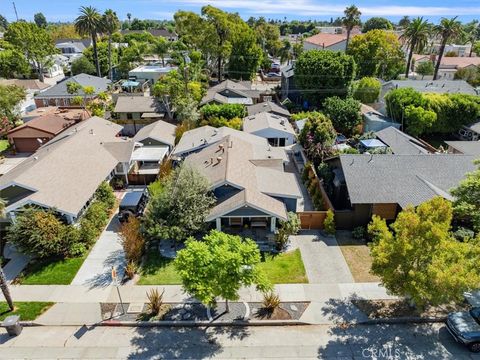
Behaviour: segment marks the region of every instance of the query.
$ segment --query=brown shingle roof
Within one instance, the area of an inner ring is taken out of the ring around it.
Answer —
[[[35,118],[32,120],[20,126],[9,131],[8,135],[15,133],[27,128],[31,128],[46,132],[54,135],[58,134],[69,127],[75,123],[75,121],[70,119],[66,119],[61,116],[54,114],[47,114]]]
[[[315,35],[314,35],[305,39],[304,42],[306,42],[319,46],[325,47],[329,47],[333,45],[343,41],[347,39],[345,34],[336,34],[320,33]]]

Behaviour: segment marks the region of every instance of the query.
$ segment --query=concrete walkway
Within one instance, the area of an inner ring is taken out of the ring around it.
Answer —
[[[74,285],[83,285],[91,288],[108,286],[111,282],[111,270],[113,265],[116,268],[119,279],[123,278],[124,269],[126,262],[118,231],[120,226],[116,213],[110,221],[106,228],[102,233],[86,259],[77,273],[71,284]]]
[[[5,258],[10,259],[8,263],[3,268],[4,273],[7,281],[7,284],[11,284],[14,279],[21,273],[31,259],[30,255],[23,254],[19,252],[11,245],[7,244],[4,251]]]
[[[292,236],[292,241],[295,247],[300,249],[308,279],[310,284],[320,284],[353,283],[354,281],[351,273],[335,238],[323,236],[319,232],[315,231],[308,232],[303,230],[301,235]]]

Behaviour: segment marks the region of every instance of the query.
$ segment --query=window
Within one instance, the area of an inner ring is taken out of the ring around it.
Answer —
[[[132,120],[133,118],[133,114],[131,113],[127,113],[127,118],[128,120]]]

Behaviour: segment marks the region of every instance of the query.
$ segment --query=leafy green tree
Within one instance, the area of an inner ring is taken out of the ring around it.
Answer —
[[[349,47],[351,32],[355,26],[357,26],[361,24],[360,15],[361,17],[361,11],[354,5],[352,5],[347,7],[344,11],[344,16],[342,19],[342,25],[346,27],[347,34],[346,45],[346,49],[350,48]]]
[[[280,31],[278,25],[266,22],[267,21],[258,21],[253,28],[255,32],[257,40],[257,44],[266,52],[273,56],[277,56],[282,45],[280,41]]]
[[[305,149],[308,156],[316,165],[333,152],[331,148],[335,142],[336,132],[330,119],[322,113],[318,112],[308,112],[306,113],[302,113],[294,114],[298,117],[292,117],[292,120],[307,119],[303,129],[299,136],[299,141]]]
[[[405,120],[406,130],[410,135],[418,136],[428,131],[433,125],[437,119],[437,114],[431,110],[427,110],[422,107],[418,107],[413,105],[410,105],[405,108]]]
[[[442,198],[437,197],[415,208],[409,207],[400,212],[395,222],[391,226],[392,232],[387,228],[386,221],[375,215],[367,229],[373,240],[371,244],[371,253],[373,261],[371,270],[373,274],[380,276],[382,283],[390,293],[400,296],[405,296],[415,305],[420,308],[430,305],[438,305],[463,300],[463,293],[476,287],[480,279],[480,274],[476,265],[480,257],[478,245],[472,242],[459,242],[453,239],[449,231],[452,218],[452,207],[450,203]]]
[[[71,71],[72,75],[76,75],[84,73],[86,74],[93,75],[96,73],[95,67],[93,63],[85,56],[82,55],[82,56],[74,60],[71,65]]]
[[[309,100],[312,105],[319,105],[326,97],[333,96],[345,97],[349,92],[353,80],[355,76],[356,66],[352,57],[341,52],[326,50],[312,50],[302,53],[295,63],[295,82],[305,98]]]
[[[348,136],[352,135],[355,131],[356,127],[361,124],[362,120],[360,112],[361,103],[357,100],[350,98],[342,99],[335,96],[326,99],[323,104],[323,111],[331,120],[334,127],[337,131],[345,134]]]
[[[259,67],[262,57],[262,49],[257,45],[254,31],[248,27],[249,26],[240,19],[239,19],[234,27],[235,31],[231,32],[231,50],[227,68],[229,77],[235,79],[244,79],[249,80],[254,77]]]
[[[3,49],[0,53],[0,77],[7,78],[13,78],[16,76],[23,74],[29,74],[30,70],[30,67],[23,53],[13,47],[9,49]]]
[[[118,63],[118,50],[114,48],[109,50],[109,46],[108,42],[100,41],[97,44],[97,55],[101,73],[109,74],[110,60],[114,64]],[[83,55],[93,64],[95,64],[95,57],[93,49],[93,46],[87,48],[83,51]]]
[[[242,239],[241,237],[212,230],[201,242],[191,239],[186,243],[186,247],[178,252],[177,257],[174,262],[175,267],[181,277],[184,290],[206,305],[215,306],[218,297],[226,300],[226,312],[230,311],[228,301],[239,300],[238,292],[242,286],[256,285],[257,289],[265,292],[272,288],[264,275],[258,267],[261,261],[260,252],[255,242],[250,239]]]
[[[37,26],[41,28],[46,28],[47,24],[47,21],[43,13],[39,12],[39,13],[34,14],[34,21]]]
[[[424,76],[431,75],[433,75],[434,71],[434,66],[432,61],[426,61],[417,65],[416,70],[417,73],[421,75],[423,80]]]
[[[95,198],[101,202],[105,204],[106,208],[109,210],[113,209],[114,206],[116,202],[116,198],[114,194],[113,189],[109,184],[108,182],[104,181],[99,185],[95,193]]]
[[[351,41],[347,53],[353,57],[358,67],[358,77],[372,76],[387,80],[395,79],[404,68],[405,64],[404,59],[404,55],[399,42],[395,34],[386,32],[381,30],[372,30],[365,34],[357,35]]]
[[[8,27],[8,22],[6,18],[2,15],[0,13],[0,29],[6,30]]]
[[[0,85],[0,118],[6,117],[13,126],[20,118],[20,115],[17,110],[18,104],[26,99],[26,90],[22,87],[20,87],[13,85],[4,86],[6,85]]]
[[[480,231],[480,168],[467,174],[457,187],[451,190],[451,193],[455,199],[453,205],[455,218],[473,228],[478,234]],[[476,165],[480,165],[480,164],[477,160]]]
[[[411,21],[409,17],[410,16],[404,16],[399,20],[398,25],[401,28],[405,28]]]
[[[439,24],[434,27],[434,31],[436,35],[440,37],[441,41],[440,46],[437,62],[435,68],[433,79],[436,80],[438,77],[438,73],[439,69],[445,50],[445,48],[448,42],[457,38],[461,35],[463,30],[461,22],[457,20],[457,17],[455,17],[450,19],[442,18]]]
[[[422,17],[418,17],[408,22],[403,28],[403,32],[400,38],[404,39],[409,50],[408,52],[408,56],[405,75],[408,80],[408,78],[410,69],[412,65],[413,52],[421,53],[424,50],[429,40],[432,31],[432,27],[430,23]]]
[[[458,69],[454,76],[454,79],[459,79],[467,81],[468,83],[474,87],[480,86],[480,68],[476,67],[476,68],[467,67],[469,68],[464,68]]]
[[[176,114],[177,120],[188,127],[192,129],[196,127],[200,118],[200,113],[198,110],[198,102],[190,96],[185,96],[187,97],[182,97],[177,100],[175,104],[176,110]]]
[[[83,6],[80,9],[80,14],[75,20],[75,30],[82,36],[90,36],[92,40],[93,52],[94,64],[95,62],[97,76],[101,77],[100,65],[99,62],[97,48],[97,33],[101,32],[102,28],[102,17],[99,13],[94,7],[88,6],[89,7]]]
[[[73,24],[51,24],[47,26],[47,31],[50,35],[53,41],[55,41],[59,39],[81,39],[81,36],[76,32],[75,27]]]
[[[378,79],[371,77],[364,77],[359,80],[355,82],[354,86],[353,97],[361,102],[361,103],[368,104],[376,102],[380,94],[381,88],[381,83]]]
[[[181,77],[181,76],[177,70],[173,70],[168,73],[160,78],[155,84],[153,90],[153,94],[161,100],[166,108],[167,112],[169,118],[173,118],[173,110],[174,106],[180,99],[186,95],[186,91],[184,82]]]
[[[152,47],[152,49],[153,53],[161,57],[162,62],[162,66],[165,66],[165,57],[168,53],[170,48],[170,44],[165,38],[161,37],[157,38],[159,39],[156,39]]]
[[[166,179],[161,192],[153,196],[148,205],[145,220],[144,229],[146,238],[151,241],[166,239],[173,239],[177,241],[184,241],[189,237],[201,231],[205,228],[205,219],[215,202],[213,195],[210,193],[208,181],[196,170],[189,166],[184,164],[174,170]]]
[[[55,54],[57,51],[51,38],[45,29],[39,27],[33,23],[23,22],[21,21],[10,24],[3,38],[15,47],[19,52],[23,53],[28,61],[34,64],[39,79],[43,82],[44,80],[43,70],[49,66],[52,62],[51,55]]]
[[[208,119],[215,117],[220,117],[224,118],[228,120],[235,118],[242,118],[246,116],[247,112],[245,106],[241,104],[208,104],[203,106],[200,110],[203,118]]]
[[[134,40],[132,40],[127,48],[123,50],[121,58],[119,64],[118,68],[122,74],[126,77],[131,69],[141,64],[145,55],[149,52],[150,44],[146,42],[141,42]]]
[[[107,9],[102,17],[102,25],[101,23],[102,30],[106,32],[108,36],[108,72],[110,80],[113,81],[112,62],[112,37],[115,32],[120,28],[120,22],[115,12],[111,9]]]
[[[393,25],[388,19],[381,17],[372,17],[365,22],[362,27],[362,31],[363,33],[367,33],[369,31],[378,29],[379,30],[393,30]]]

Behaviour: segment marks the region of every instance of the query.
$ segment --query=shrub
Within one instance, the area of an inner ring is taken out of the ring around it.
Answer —
[[[323,104],[324,108],[324,113],[330,118],[335,129],[339,132],[350,135],[354,132],[356,127],[363,121],[360,112],[361,102],[350,97],[344,99],[334,96],[326,99]]]
[[[459,227],[453,234],[456,239],[460,241],[464,241],[468,239],[473,239],[475,235],[473,230],[468,229],[463,227]]]
[[[289,240],[289,236],[298,234],[301,226],[300,219],[297,214],[293,212],[288,212],[288,221],[280,221],[280,227],[276,236],[276,242],[278,250],[283,250],[287,245]]]
[[[359,239],[357,240],[364,239],[365,235],[365,228],[361,226],[357,226],[359,227],[354,228],[352,232],[352,237],[355,239]]]
[[[244,105],[240,104],[223,104],[219,105],[215,104],[207,104],[200,109],[201,115],[202,113],[202,118],[208,120],[214,118],[223,118],[229,120],[236,118],[242,118],[246,116],[246,109]]]
[[[125,268],[125,275],[126,275],[128,279],[133,279],[138,270],[138,266],[136,263],[132,262],[128,262],[128,263]]]
[[[321,192],[317,192],[312,198],[313,203],[316,210],[318,211],[322,211],[324,208],[324,201]]]
[[[275,293],[272,291],[265,293],[263,296],[262,306],[264,310],[268,312],[272,312],[279,306],[281,301],[280,300],[279,295]]]
[[[364,77],[355,83],[354,88],[353,97],[361,102],[365,104],[373,103],[377,100],[381,90],[381,84],[379,80],[373,77]]]
[[[163,300],[164,290],[160,294],[157,288],[151,289],[147,294],[147,298],[148,300],[147,305],[147,309],[150,314],[154,316],[159,314],[160,311],[163,304]]]
[[[302,172],[302,180],[304,184],[309,178],[310,170],[311,163],[307,163],[303,169]]]
[[[326,219],[325,217],[324,224],[324,228],[327,234],[331,235],[335,235],[336,229],[335,225],[334,214],[332,210],[330,208],[327,212]]]
[[[97,200],[103,202],[106,206],[108,210],[112,209],[114,207],[116,200],[112,187],[105,181],[103,181],[97,189],[95,193],[95,196]]]
[[[93,245],[95,241],[99,234],[99,231],[92,222],[84,218],[80,220],[80,238],[81,242],[87,246],[89,246]]]
[[[125,253],[125,257],[129,263],[139,264],[143,253],[144,249],[145,242],[140,232],[140,221],[135,217],[129,217],[128,221],[122,224],[120,230],[120,236]]]
[[[108,221],[108,210],[106,204],[100,201],[94,200],[90,205],[85,212],[83,216],[83,219],[90,222],[93,226],[99,233],[105,227]]]

